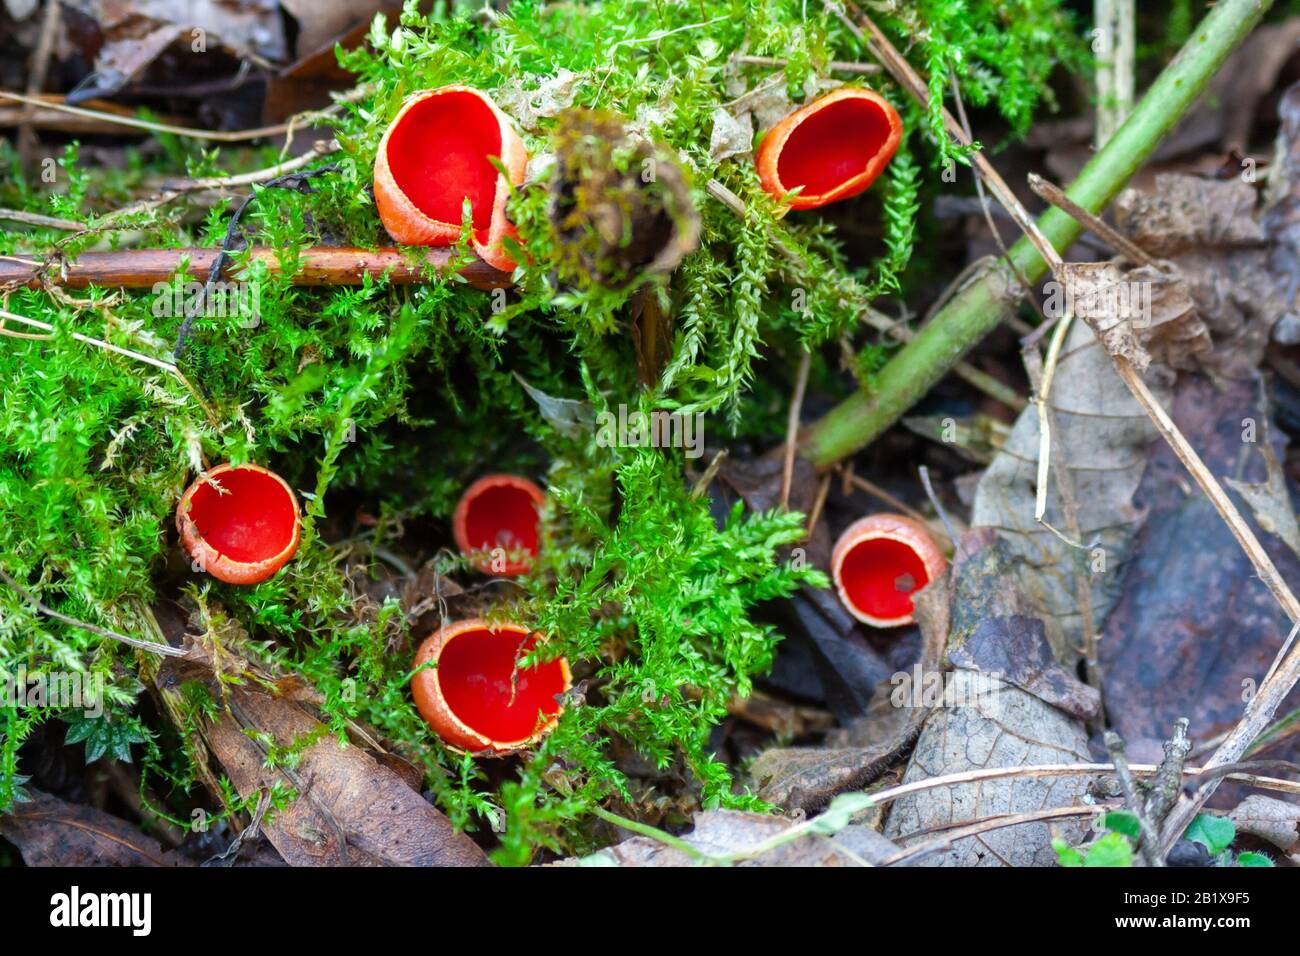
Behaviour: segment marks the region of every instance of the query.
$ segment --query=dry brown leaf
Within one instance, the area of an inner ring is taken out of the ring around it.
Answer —
[[[1253,215],[1257,200],[1256,189],[1241,180],[1216,180],[1176,173],[1157,175],[1155,191],[1126,190],[1116,199],[1115,210],[1118,225],[1146,252],[1160,257],[1172,257],[1184,252],[1211,247],[1258,246],[1264,242],[1265,234]]]
[[[968,770],[1037,764],[1085,762],[1090,758],[1083,722],[983,666],[997,664],[972,651],[963,666],[947,674],[943,704],[929,711],[903,779],[904,783]],[[936,788],[903,797],[891,806],[884,835],[895,840],[993,815],[1075,805],[1084,799],[1088,776],[1047,778],[1012,778]],[[961,553],[952,567],[952,615],[948,651],[972,650],[972,639],[984,629],[1029,616],[1011,568],[1018,560],[1009,544],[988,528],[963,535]],[[1029,823],[958,840],[939,859],[939,865],[1048,865],[1056,859],[1050,845],[1052,831],[1046,823]],[[1058,831],[1068,838],[1081,835],[1076,823],[1057,824]],[[1070,696],[1082,699],[1084,691],[1076,688]]]
[[[1083,638],[1077,586],[1079,580],[1086,582],[1098,627],[1115,601],[1118,589],[1117,572],[1129,549],[1140,515],[1131,502],[1146,466],[1149,446],[1159,435],[1113,369],[1112,362],[1085,323],[1075,323],[1061,354],[1051,395],[1056,424],[1051,443],[1053,470],[1068,466],[1074,492],[1082,551],[1069,545],[1034,519],[1039,451],[1039,420],[1034,408],[1021,413],[1006,443],[977,485],[971,527],[996,528],[1019,561],[1012,563],[1032,612],[1044,620],[1049,641],[1059,662],[1072,663]],[[1049,475],[1045,521],[1062,531],[1069,526],[1057,482]],[[1169,393],[1148,377],[1148,384],[1162,397]]]
[[[1209,331],[1197,315],[1195,305],[1178,269],[1170,263],[1161,269],[1148,265],[1123,270],[1114,262],[1100,263],[1070,263],[1065,266],[1076,315],[1088,322],[1109,354],[1121,355],[1139,370],[1145,370],[1153,360],[1174,368],[1191,370],[1201,367],[1213,352]]]
[[[11,812],[0,817],[0,835],[18,847],[27,866],[122,866],[151,867],[189,865],[188,861],[170,852],[164,852],[157,842],[126,822],[91,806],[71,803],[47,793],[30,789],[32,800],[15,804]]]
[[[739,156],[746,156],[751,153],[754,131],[752,115],[747,110],[738,117],[722,107],[717,107],[714,111],[710,142],[710,157],[716,162]]]
[[[203,731],[206,742],[242,798],[279,786],[296,791],[296,799],[262,823],[262,832],[289,865],[485,865],[484,853],[410,785],[417,782],[399,757],[350,744],[341,745],[316,716],[321,697],[315,688],[295,677],[279,678],[238,655],[243,632],[210,603],[213,619],[221,621],[221,655],[214,655],[212,637],[177,633],[185,624],[177,614],[164,615],[169,642],[187,646],[187,657],[165,659],[156,677],[157,686],[171,693],[186,680],[203,681],[224,708],[217,720],[208,722]],[[267,767],[270,745],[295,753],[296,763]],[[357,724],[349,728],[351,739],[377,747],[373,732]],[[215,661],[223,675],[242,674],[243,684],[217,686]]]
[[[192,66],[196,55],[221,52],[234,61],[247,60],[257,63],[286,60],[286,45],[279,5],[275,0],[244,0],[238,4],[213,0],[121,0],[111,3],[76,3],[99,30],[102,44],[96,49],[94,82],[82,86],[69,97],[69,103],[96,96],[109,96],[135,81],[174,82],[178,58],[185,58]],[[202,55],[197,69],[200,74],[210,65]],[[219,58],[211,57],[213,67]]]
[[[397,17],[391,16],[395,3],[373,0],[279,0],[279,5],[297,21],[298,29],[295,45],[299,57],[318,50],[352,28],[364,24],[368,27],[376,12],[383,10],[390,14],[390,23]]]
[[[1248,833],[1270,842],[1286,853],[1300,852],[1300,806],[1278,799],[1252,793],[1228,814],[1240,833]]]
[[[1254,186],[1239,179],[1224,181],[1179,174],[1157,175],[1155,192],[1125,191],[1115,202],[1117,224],[1148,252],[1171,261],[1213,340],[1213,367],[1218,374],[1243,378],[1258,366],[1275,322],[1292,306],[1295,270],[1280,270],[1271,260],[1277,251],[1269,246],[1270,235],[1255,214],[1258,196]]]
[[[758,788],[758,796],[764,800],[788,810],[801,810],[811,814],[824,809],[836,794],[849,790],[861,789],[874,781],[897,759],[897,749],[888,745],[874,747],[828,748],[771,748],[759,756],[751,766],[749,773]]]
[[[858,825],[851,825],[831,838],[809,834],[757,856],[740,862],[741,866],[807,867],[814,866],[857,866],[858,858],[876,864],[900,849],[874,830]],[[711,857],[743,852],[795,826],[794,821],[781,817],[737,811],[719,810],[696,813],[694,830],[680,838]],[[650,837],[634,837],[584,858],[561,861],[560,865],[596,865],[633,867],[696,866],[701,861],[687,852]]]
[[[402,778],[359,747],[344,746],[296,702],[242,688],[230,691],[230,712],[206,729],[209,744],[242,797],[280,784],[297,790],[297,798],[263,825],[263,833],[290,865],[485,865],[487,857],[468,837],[455,831],[448,819],[407,785]],[[264,734],[282,749],[314,739],[302,752],[296,767],[267,768],[267,754],[256,736]]]
[[[592,80],[589,73],[578,73],[562,67],[551,77],[522,76],[513,79],[499,88],[494,95],[495,102],[525,130],[539,134],[543,132],[542,119],[553,118],[573,106],[574,100],[581,87]]]
[[[898,693],[906,695],[908,704],[915,702],[903,688],[903,683],[896,674],[876,687],[864,716],[828,736],[824,747],[772,748],[761,754],[752,764],[749,773],[761,798],[789,810],[800,810],[810,814],[823,810],[838,793],[867,786],[900,761],[915,741],[928,710],[923,706],[896,706]],[[949,629],[949,595],[947,577],[940,577],[918,593],[915,602],[923,639],[921,653],[914,670],[905,675],[910,682],[915,676],[939,672]]]

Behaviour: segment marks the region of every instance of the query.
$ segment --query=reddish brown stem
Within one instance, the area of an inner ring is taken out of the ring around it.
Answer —
[[[41,288],[43,271],[48,282],[72,288],[84,288],[89,285],[129,288],[150,288],[160,282],[169,282],[177,274],[183,258],[188,258],[190,276],[205,276],[220,250],[209,248],[125,250],[113,252],[86,252],[62,266],[56,261],[45,263],[14,257],[0,257],[0,288]],[[417,284],[427,280],[423,264],[394,247],[371,250],[348,247],[312,247],[302,251],[300,267],[292,276],[295,285],[326,286],[361,284],[364,276],[385,277],[394,284]],[[510,275],[474,257],[459,272],[469,285],[483,290],[511,286]],[[453,256],[450,248],[431,248],[423,251],[428,265],[437,272],[446,271]],[[251,250],[250,258],[264,262],[272,275],[282,272],[274,248],[258,247]],[[229,268],[223,278],[236,279]]]

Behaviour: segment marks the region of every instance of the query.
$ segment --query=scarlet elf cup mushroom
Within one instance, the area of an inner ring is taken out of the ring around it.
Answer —
[[[198,568],[226,583],[256,584],[271,577],[294,555],[300,539],[300,520],[297,499],[289,485],[271,470],[252,464],[233,465],[225,463],[206,472],[187,488],[177,505],[176,522],[182,545]]]
[[[836,588],[842,603],[855,618],[874,627],[893,627],[914,622],[913,595],[945,570],[946,561],[940,548],[923,524],[903,515],[883,513],[865,517],[851,524],[839,538],[832,553],[831,568]]]
[[[563,710],[560,700],[571,687],[570,671],[564,657],[522,668],[518,660],[541,645],[541,636],[516,623],[491,624],[481,619],[472,619],[445,626],[427,638],[417,651],[411,691],[421,716],[446,743],[461,750],[478,753],[507,753],[534,745],[554,728]]]
[[[464,203],[468,200],[471,212],[473,248],[488,264],[509,272],[517,265],[501,244],[504,237],[517,235],[505,215],[510,186],[523,183],[527,164],[526,148],[507,117],[485,93],[468,86],[452,85],[414,95],[402,107],[379,143],[374,169],[374,191],[377,210],[385,227],[397,242],[409,245],[448,246],[461,237]],[[506,175],[493,164],[497,157]]]
[[[544,492],[533,482],[523,477],[505,474],[495,474],[482,477],[469,486],[461,496],[453,516],[453,536],[461,553],[473,557],[476,568],[485,573],[511,576],[526,573],[538,551],[540,510],[545,500]]]
[[[902,123],[898,113],[884,97],[869,89],[844,86],[789,114],[765,134],[755,160],[762,186],[774,199],[787,200],[792,209],[815,208],[860,194],[868,188],[893,158],[902,137]],[[801,186],[800,192],[791,197],[787,194]]]

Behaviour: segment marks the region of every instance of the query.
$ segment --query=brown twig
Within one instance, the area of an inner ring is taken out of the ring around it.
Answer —
[[[1069,198],[1061,189],[1038,174],[1030,172],[1028,182],[1031,188],[1040,198],[1065,212],[1112,247],[1116,252],[1131,261],[1163,270],[1162,264],[1130,239],[1104,221]]]
[[[913,794],[941,787],[979,783],[989,780],[1023,776],[1033,778],[1072,776],[1093,776],[1115,773],[1115,766],[1109,763],[1082,763],[1078,764],[1054,764],[985,768],[932,777],[897,785],[871,794],[873,805],[879,806]],[[1239,772],[1227,773],[1227,779],[1245,782],[1264,789],[1300,795],[1300,782]],[[1130,771],[1139,776],[1150,776],[1159,772],[1159,766],[1151,764],[1130,764]],[[1194,778],[1214,768],[1183,767],[1182,775]]]
[[[831,473],[827,472],[821,478],[810,515],[805,536],[805,540],[811,539],[822,514],[829,489],[831,477]]]
[[[0,209],[0,220],[12,221],[36,227],[76,232],[85,229],[84,223],[17,210],[7,209]]]
[[[61,18],[61,3],[57,0],[46,0],[43,19],[37,45],[31,59],[26,94],[34,97],[41,92],[46,80],[49,62]],[[35,142],[31,120],[35,114],[35,109],[29,104],[21,114],[17,140],[17,152],[24,162],[30,161]]]
[[[1262,760],[1248,760],[1220,766],[1197,775],[1196,786],[1200,787],[1219,779],[1264,770],[1278,771],[1296,774],[1300,774],[1300,765],[1293,761],[1277,759],[1266,759]]]
[[[80,136],[121,134],[123,127],[115,123],[87,117],[72,116],[56,108],[63,102],[63,97],[55,94],[41,94],[30,98],[31,103],[0,104],[0,128],[16,128],[25,122],[34,130],[51,130],[62,134]],[[122,116],[129,117],[135,115],[133,110],[105,100],[92,100],[86,102],[100,112],[94,115]]]
[[[42,288],[42,278],[65,287],[79,289],[93,285],[126,288],[148,288],[175,278],[185,261],[192,272],[206,272],[219,254],[218,248],[148,249],[82,253],[71,263],[54,256],[39,261],[0,256],[0,288]],[[368,276],[401,286],[426,282],[428,269],[447,272],[456,254],[449,248],[428,248],[414,254],[395,248],[368,249],[319,246],[302,250],[298,268],[291,276],[294,285],[309,286],[359,285]],[[481,289],[506,288],[511,284],[510,276],[473,256],[458,272],[468,285]],[[277,249],[257,246],[248,252],[249,260],[265,263],[270,275],[283,274]]]
[[[164,133],[215,142],[241,142],[283,134],[291,128],[290,122],[268,126],[235,131],[214,131],[142,120],[138,118],[72,106],[46,98],[0,91],[0,99],[55,110],[86,119],[158,133]],[[338,103],[317,112],[322,116],[337,111]]]
[[[1147,802],[1141,795],[1126,758],[1124,741],[1113,731],[1105,731],[1104,742],[1115,766],[1115,775],[1118,780],[1128,808],[1138,820],[1139,830],[1138,848],[1148,866],[1160,868],[1166,865],[1159,849],[1159,820],[1148,815]]]
[[[928,524],[929,520],[925,516],[885,489],[865,478],[851,472],[846,479],[849,484],[919,522]]]
[[[798,433],[800,425],[800,414],[810,372],[811,352],[804,350],[800,363],[795,386],[788,414],[780,500],[780,508],[784,511],[788,508],[793,476]]]

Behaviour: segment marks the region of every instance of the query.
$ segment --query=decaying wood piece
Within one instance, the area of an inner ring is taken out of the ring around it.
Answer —
[[[127,288],[149,288],[172,281],[186,260],[191,276],[205,275],[221,251],[215,248],[183,248],[87,252],[70,261],[0,257],[0,288],[41,288],[46,282],[70,288],[84,288],[91,285]],[[302,250],[299,269],[291,276],[296,286],[335,286],[360,284],[366,275],[401,285],[428,282],[428,271],[447,272],[453,259],[453,249],[422,249],[423,260],[396,248],[367,249],[319,246]],[[458,272],[467,284],[480,290],[510,287],[510,276],[473,256]],[[249,260],[263,262],[272,275],[282,273],[276,249],[256,246],[249,252]],[[238,265],[226,268],[223,278],[237,279]]]

